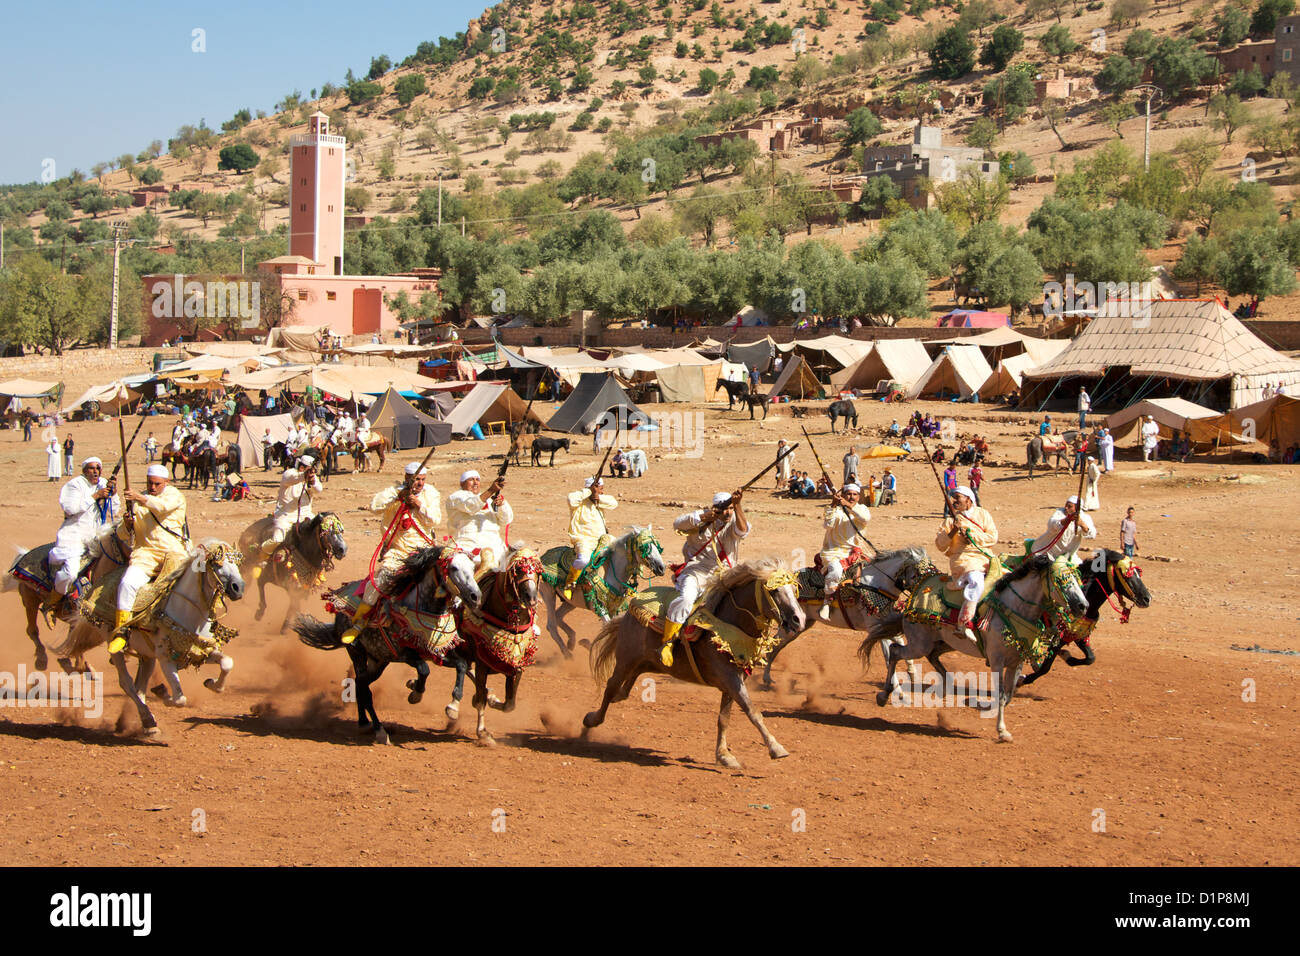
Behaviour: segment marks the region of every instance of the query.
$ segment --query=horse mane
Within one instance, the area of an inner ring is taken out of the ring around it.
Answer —
[[[780,570],[788,570],[786,563],[778,558],[764,557],[738,564],[711,578],[706,585],[700,602],[712,611],[723,594],[757,580],[765,580],[773,573]]]
[[[872,564],[896,558],[909,558],[919,562],[927,560],[929,556],[923,547],[911,546],[885,551],[877,552]]]
[[[443,547],[434,545],[421,548],[405,560],[402,566],[392,576],[389,583],[389,593],[398,593],[408,590],[419,583],[437,563],[443,552]]]
[[[1042,573],[1052,565],[1054,559],[1045,555],[1038,555],[1024,561],[1018,568],[1001,578],[994,587],[994,593],[1000,593],[1013,583],[1034,574]]]

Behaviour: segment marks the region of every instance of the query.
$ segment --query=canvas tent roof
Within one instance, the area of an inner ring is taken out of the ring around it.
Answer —
[[[275,442],[282,442],[287,438],[289,430],[293,425],[293,418],[289,413],[263,416],[241,416],[237,444],[240,450],[242,467],[246,470],[253,466],[265,466],[262,437],[268,428]]]
[[[826,389],[817,379],[813,371],[803,356],[795,356],[784,368],[768,393],[769,398],[784,394],[798,395],[800,398],[821,396]]]
[[[390,387],[370,408],[368,414],[372,424],[372,431],[387,437],[394,450],[445,444],[451,441],[452,426],[445,422],[440,422],[416,408]]]
[[[880,380],[885,379],[898,383],[904,389],[910,388],[927,370],[931,359],[922,343],[916,339],[881,339],[874,342],[871,350],[854,364],[831,376],[831,385],[837,389],[874,389]]]
[[[796,351],[798,354],[817,359],[812,365],[822,364],[827,356],[835,361],[842,368],[852,365],[871,351],[872,342],[832,334],[813,339],[799,340],[775,345],[779,351],[786,352]]]
[[[745,344],[731,344],[727,346],[726,357],[729,361],[745,365],[747,369],[757,366],[760,373],[765,372],[770,365],[775,352],[775,342],[768,336],[756,342]]]
[[[1026,352],[1000,360],[989,377],[977,390],[982,399],[999,398],[1019,391],[1022,387],[1023,373],[1037,364],[1034,358]]]
[[[1139,423],[1149,415],[1154,417],[1164,437],[1172,437],[1172,431],[1187,432],[1194,441],[1214,441],[1217,437],[1221,443],[1238,443],[1243,440],[1232,434],[1232,421],[1230,416],[1178,397],[1143,400],[1107,417],[1107,425],[1118,442],[1131,432],[1140,437]]]
[[[53,397],[56,392],[62,388],[62,383],[30,380],[22,378],[0,382],[0,396],[11,398],[40,398]]]
[[[1300,399],[1287,395],[1275,396],[1235,409],[1230,414],[1238,429],[1246,437],[1268,445],[1276,438],[1281,449],[1285,450],[1293,444],[1300,443]]]
[[[1227,381],[1229,409],[1262,399],[1262,389],[1271,381],[1300,386],[1300,364],[1269,347],[1215,300],[1171,300],[1138,302],[1109,300],[1095,319],[1055,358],[1025,375],[1027,393],[1032,386],[1045,393],[1066,378],[1101,379],[1110,369],[1127,368],[1134,379],[1164,378],[1207,383]]]
[[[452,428],[452,435],[465,435],[476,423],[498,421],[506,422],[523,420],[526,411],[528,419],[542,424],[542,418],[524,402],[507,383],[479,382],[444,419]]]
[[[626,427],[629,417],[633,423],[648,420],[648,416],[636,406],[614,379],[612,371],[583,373],[577,385],[546,426],[548,430],[570,433],[587,433],[610,409],[617,409],[616,414],[622,426]]]
[[[916,383],[908,391],[905,397],[910,400],[920,397],[937,396],[946,391],[967,398],[972,397],[993,372],[978,346],[968,345],[950,345],[945,348]]]
[[[1027,353],[1035,359],[1034,364],[1045,363],[1069,346],[1069,339],[1045,339],[1027,335],[1008,327],[992,328],[974,335],[926,341],[926,345],[936,355],[938,349],[947,344],[978,345],[991,365],[1002,359],[1021,354]]]
[[[129,388],[121,380],[103,385],[90,387],[80,396],[61,410],[64,414],[80,408],[85,402],[92,401],[98,402],[102,411],[116,413],[122,408],[130,405],[140,397],[140,392]]]
[[[661,395],[663,402],[685,402],[700,403],[713,401],[717,392],[717,381],[723,377],[723,362],[719,361],[707,365],[689,364],[674,365],[660,370],[657,377]]]

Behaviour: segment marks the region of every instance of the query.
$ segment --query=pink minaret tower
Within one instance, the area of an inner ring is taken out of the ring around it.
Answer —
[[[346,141],[343,136],[329,134],[329,118],[323,112],[316,112],[308,119],[308,132],[294,135],[291,139],[290,233],[289,254],[303,256],[322,266],[322,274],[343,275],[344,198]]]

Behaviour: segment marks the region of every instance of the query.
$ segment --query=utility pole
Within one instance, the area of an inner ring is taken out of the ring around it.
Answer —
[[[1145,99],[1145,124],[1144,147],[1144,171],[1149,171],[1150,151],[1151,107],[1153,100],[1161,97],[1162,93],[1158,86],[1150,84],[1143,84],[1134,88],[1134,92],[1141,98]]]
[[[4,225],[2,221],[0,221],[0,270],[2,270],[4,266],[4,246],[3,242],[4,236]]]
[[[112,286],[110,312],[109,348],[115,350],[118,346],[119,275],[120,255],[122,239],[128,224],[123,220],[112,222],[114,248]]]
[[[437,224],[439,229],[441,229],[442,223],[442,183],[443,173],[439,169],[438,178],[438,192],[437,215]]]

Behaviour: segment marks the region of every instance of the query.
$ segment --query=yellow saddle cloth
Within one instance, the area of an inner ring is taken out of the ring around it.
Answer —
[[[761,636],[753,636],[735,626],[720,620],[701,605],[696,605],[678,634],[678,640],[695,642],[703,633],[707,633],[714,646],[730,655],[737,664],[746,669],[765,666],[769,654],[779,645],[779,629],[770,626]],[[636,621],[656,633],[663,633],[664,616],[668,606],[678,595],[674,587],[657,586],[640,591],[631,599],[629,611]]]
[[[137,594],[129,623],[133,626],[145,624],[152,618],[155,609],[163,603],[188,564],[188,556],[169,554],[164,559],[154,580],[140,589]],[[93,584],[89,592],[80,602],[80,611],[83,617],[99,626],[111,626],[115,620],[117,608],[117,591],[126,567],[118,567]]]

